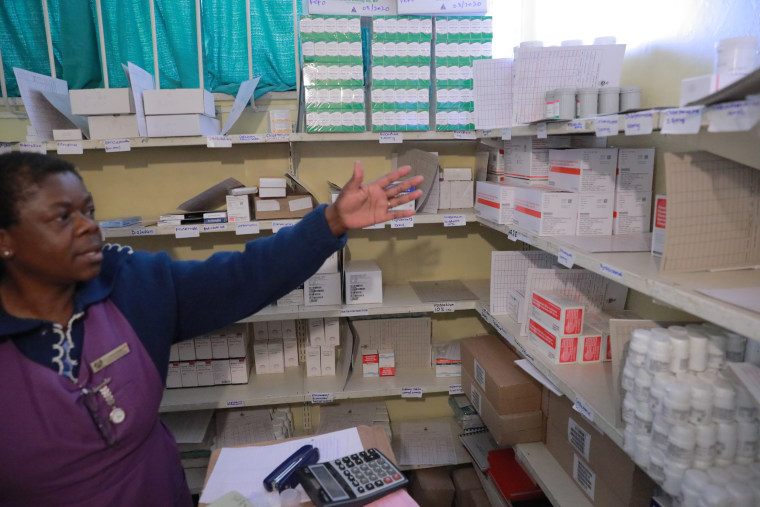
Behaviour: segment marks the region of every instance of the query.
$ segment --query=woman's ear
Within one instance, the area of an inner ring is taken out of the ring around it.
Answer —
[[[12,258],[14,251],[13,246],[13,242],[12,238],[7,229],[0,228],[0,260],[6,260]]]

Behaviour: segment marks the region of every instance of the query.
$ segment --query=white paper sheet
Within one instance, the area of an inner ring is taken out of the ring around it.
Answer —
[[[90,137],[88,120],[86,116],[76,115],[72,113],[70,99],[68,93],[62,94],[49,91],[43,91],[42,93],[46,100],[69,120],[73,124],[78,127],[88,140]]]
[[[490,129],[508,127],[512,126],[512,93],[513,59],[481,59],[473,63],[474,110],[475,114],[475,129]]]
[[[516,366],[517,365],[551,391],[558,396],[564,396],[564,394],[545,376],[527,359],[520,359],[515,361]]]
[[[760,314],[760,285],[754,287],[723,289],[697,289],[697,291],[714,298]]]
[[[351,429],[265,446],[255,446],[231,448],[224,448],[220,453],[211,475],[200,497],[201,503],[211,503],[230,491],[238,491],[256,506],[269,506],[276,507],[280,505],[279,495],[275,492],[267,492],[263,485],[264,478],[303,445],[310,444],[320,449],[320,462],[334,459],[364,450],[356,427]],[[301,501],[306,502],[308,497],[300,486],[296,489],[301,492]]]
[[[129,61],[127,66],[128,76],[132,90],[137,118],[138,124],[138,132],[141,137],[147,137],[147,128],[144,109],[143,98],[143,91],[149,89],[155,89],[155,82],[153,76],[148,72]]]
[[[256,77],[256,78],[242,82],[240,86],[229,115],[220,134],[225,135],[238,119],[249,102],[250,101],[253,106],[253,95],[256,87],[261,77]]]
[[[48,92],[68,96],[68,85],[66,81],[14,67],[14,72],[23,102],[25,108],[33,127],[36,129],[37,136],[42,140],[53,140],[53,129],[67,129],[72,128],[72,123],[64,114],[59,111],[44,97],[43,92]]]
[[[399,438],[401,447],[401,453],[398,459],[400,465],[444,465],[457,463],[456,452],[454,448],[455,440],[451,430],[451,425],[446,422],[429,422],[401,422]]]

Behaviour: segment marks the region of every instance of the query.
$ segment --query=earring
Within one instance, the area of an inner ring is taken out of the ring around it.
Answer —
[[[9,258],[12,254],[13,253],[9,250],[4,250],[2,253],[3,257],[5,258]]]

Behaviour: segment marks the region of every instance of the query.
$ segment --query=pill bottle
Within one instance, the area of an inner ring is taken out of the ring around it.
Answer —
[[[619,110],[622,112],[632,110],[636,110],[640,108],[642,86],[628,86],[620,88],[620,101]]]
[[[757,49],[758,41],[756,36],[746,36],[725,39],[718,41],[715,45],[715,57],[714,74],[721,74],[730,73],[741,74],[746,74],[752,71],[757,65]]]
[[[668,373],[659,373],[654,375],[650,389],[649,400],[650,407],[653,413],[656,414],[660,412],[662,408],[665,395],[665,391],[666,387],[670,382],[675,381],[675,377]]]
[[[623,449],[632,459],[635,455],[636,447],[636,440],[637,436],[634,425],[629,423],[630,424],[626,424],[624,432],[624,442]]]
[[[614,114],[619,112],[620,92],[620,87],[604,87],[599,89],[598,100],[598,109],[597,114],[601,115]]]
[[[628,392],[624,397],[623,401],[622,410],[622,417],[623,421],[630,425],[633,425],[635,420],[635,413],[637,405],[636,397],[633,392]]]
[[[735,386],[736,396],[736,420],[742,422],[750,422],[755,420],[758,416],[758,408],[754,400],[747,389],[742,386]]]
[[[693,464],[694,468],[705,470],[713,466],[715,462],[716,455],[717,435],[717,425],[712,424],[707,424],[695,425],[696,440]]]
[[[734,482],[738,482],[747,483],[754,480],[754,472],[749,466],[740,464],[733,464],[724,468],[730,473],[732,477]]]
[[[690,342],[686,329],[678,326],[671,326],[668,330],[670,333],[671,355],[670,372],[675,373],[686,372],[689,368],[689,352]]]
[[[731,482],[726,485],[726,489],[732,501],[731,506],[734,507],[757,507],[754,490],[746,483],[738,482]]]
[[[645,434],[637,433],[636,440],[636,448],[634,456],[634,462],[643,469],[647,469],[650,461],[651,443],[651,437]]]
[[[588,118],[596,116],[598,113],[598,102],[599,88],[579,88],[576,93],[576,118]]]
[[[702,495],[702,489],[710,482],[707,476],[702,470],[692,469],[688,469],[684,474],[681,485],[681,492],[680,496],[681,500],[680,507],[698,507],[699,502]]]
[[[689,371],[700,372],[705,371],[707,367],[707,355],[708,339],[700,330],[687,326],[687,331],[689,339]]]
[[[681,485],[684,474],[690,467],[674,462],[668,463],[666,459],[665,470],[665,478],[662,484],[662,487],[665,492],[672,496],[678,495],[681,489]]]
[[[707,368],[713,370],[719,371],[725,367],[726,353],[727,337],[721,333],[711,330],[707,330],[708,341],[708,361]]]
[[[712,484],[726,484],[733,480],[731,475],[729,471],[724,467],[719,467],[711,467],[705,471],[709,480]]]
[[[648,345],[652,335],[650,331],[641,329],[637,329],[633,331],[629,347],[627,361],[634,365],[635,367],[639,368],[644,366],[647,353]]]
[[[558,107],[556,118],[564,120],[571,120],[575,117],[576,107],[576,89],[572,88],[562,88],[556,90],[555,97],[557,101]]]
[[[738,433],[736,457],[736,462],[741,465],[748,465],[754,462],[758,451],[758,440],[760,433],[757,420],[748,422],[738,422]]]
[[[703,496],[700,500],[699,507],[729,507],[733,506],[731,496],[724,487],[716,484],[709,484],[702,489]]]
[[[653,419],[653,414],[648,401],[639,401],[637,404],[634,414],[634,425],[637,434],[645,434],[651,436]]]
[[[639,369],[629,361],[627,361],[623,369],[621,381],[621,387],[627,392],[633,392],[634,388],[635,376],[638,370]]]
[[[691,384],[691,411],[689,421],[694,424],[709,424],[712,420],[714,397],[712,385],[702,381],[696,381]]]
[[[655,328],[651,330],[652,334],[648,345],[645,366],[648,371],[653,374],[666,372],[670,372],[671,360],[671,337],[667,330],[660,328]]]
[[[745,362],[751,363],[757,365],[755,366],[760,366],[760,341],[752,340],[748,340],[746,344],[745,351]]]
[[[634,394],[637,402],[649,402],[649,396],[653,375],[643,368],[640,368],[636,375],[634,387]]]
[[[717,379],[713,384],[714,397],[713,418],[716,422],[730,422],[734,420],[736,415],[736,392],[732,384],[726,380]]]
[[[667,422],[673,424],[684,423],[688,422],[691,412],[691,388],[688,382],[676,381],[667,385],[665,399],[663,405],[663,413]]]
[[[725,356],[727,362],[744,362],[745,358],[745,353],[747,338],[737,333],[726,331],[724,334],[726,335],[727,339],[726,343]]]
[[[647,471],[652,479],[659,483],[661,483],[665,478],[664,468],[666,461],[666,457],[663,451],[656,449],[651,449],[650,454],[650,462]]]
[[[668,441],[668,435],[670,431],[671,425],[667,422],[662,414],[655,414],[652,425],[652,448],[657,449],[664,452],[667,451]]]
[[[694,455],[696,443],[696,431],[693,425],[689,424],[677,424],[672,427],[668,439],[668,447],[666,452],[666,456],[669,462],[674,462],[682,464],[689,467],[691,466]]]
[[[735,462],[736,453],[738,442],[738,424],[734,421],[717,423],[716,459],[715,463],[717,467],[725,467]]]

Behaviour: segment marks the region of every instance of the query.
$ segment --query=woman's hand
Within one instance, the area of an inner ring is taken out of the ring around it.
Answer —
[[[408,174],[412,168],[404,166],[373,181],[363,185],[363,168],[359,162],[355,162],[353,176],[343,188],[335,202],[326,208],[325,215],[329,225],[335,236],[340,236],[350,229],[357,229],[388,221],[392,219],[408,217],[414,214],[414,210],[391,211],[389,209],[419,198],[423,192],[418,189],[403,195],[401,193],[423,182],[423,176],[417,176],[391,187],[388,186]]]

